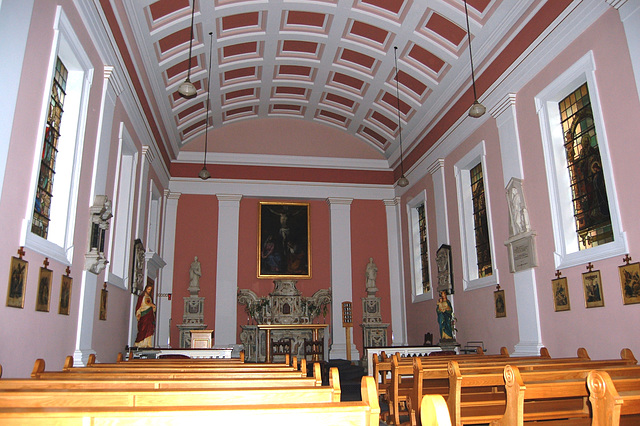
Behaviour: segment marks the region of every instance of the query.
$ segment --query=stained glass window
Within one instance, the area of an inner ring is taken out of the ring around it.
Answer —
[[[430,291],[430,279],[429,275],[428,252],[427,229],[427,224],[424,203],[416,207],[418,215],[418,222],[420,237],[420,251],[423,293],[426,293]]]
[[[492,270],[491,251],[489,237],[483,177],[482,163],[479,163],[470,170],[470,178],[472,195],[473,213],[475,240],[475,246],[477,258],[478,278],[480,278],[492,275]]]
[[[32,232],[46,239],[48,234],[54,177],[55,175],[55,164],[57,152],[58,142],[60,135],[60,126],[63,109],[68,72],[61,60],[57,58],[55,71],[53,79],[41,159],[40,168],[32,221]]]
[[[578,240],[579,249],[582,250],[613,241],[613,232],[606,189],[604,179],[602,164],[587,84],[585,83],[564,99],[559,104],[562,128],[564,136],[564,145],[570,181],[575,224]]]

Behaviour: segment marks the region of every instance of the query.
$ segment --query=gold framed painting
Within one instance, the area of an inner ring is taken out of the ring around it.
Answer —
[[[623,300],[623,304],[631,304],[640,303],[640,263],[633,263],[619,266],[619,273]]]
[[[591,271],[582,274],[583,285],[585,298],[585,304],[587,308],[600,307],[604,306],[603,290],[600,271]]]
[[[501,318],[506,317],[506,302],[505,297],[504,290],[495,290],[494,293],[495,315],[496,318]]]
[[[287,278],[300,279],[311,279],[311,254],[309,208],[309,203],[283,202],[259,202],[259,216],[257,278],[283,279]]]
[[[61,281],[61,287],[59,305],[58,313],[64,315],[69,315],[70,307],[70,302],[72,286],[73,279],[67,275],[63,275]]]
[[[24,308],[24,297],[26,288],[28,267],[28,261],[15,257],[11,257],[10,270],[6,305],[9,307]]]
[[[107,319],[107,312],[108,294],[108,290],[106,290],[106,282],[104,285],[105,288],[101,289],[100,305],[99,310],[99,320],[106,321]]]
[[[554,307],[556,312],[563,311],[570,311],[570,301],[567,278],[563,278],[552,279],[552,289],[553,293]]]
[[[36,297],[36,311],[49,312],[51,289],[51,285],[52,281],[53,271],[48,269],[42,266],[40,269],[38,281],[38,289]]]

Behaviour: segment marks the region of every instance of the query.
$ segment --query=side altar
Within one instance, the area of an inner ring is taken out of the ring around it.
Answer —
[[[242,330],[240,338],[245,350],[245,360],[253,362],[264,362],[267,358],[267,335],[275,341],[290,337],[292,356],[304,357],[304,340],[325,340],[325,355],[327,352],[324,326],[320,329],[312,326],[314,320],[321,315],[326,316],[328,312],[328,306],[331,302],[331,293],[329,289],[320,289],[310,297],[304,297],[296,286],[297,280],[274,280],[274,290],[267,297],[258,297],[253,291],[246,289],[238,289],[238,303],[245,306],[245,311],[248,316],[248,324],[241,326]],[[266,324],[271,325],[283,325],[283,327],[274,327],[267,332],[264,327],[259,327]],[[296,327],[284,327],[286,325],[296,325]]]

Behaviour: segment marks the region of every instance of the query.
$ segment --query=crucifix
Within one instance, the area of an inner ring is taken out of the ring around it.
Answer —
[[[46,257],[43,262],[43,267],[46,269],[48,269],[49,264],[48,257]]]
[[[593,267],[594,267],[590,261],[586,267],[586,269],[590,272],[592,272]]]
[[[623,259],[624,262],[626,262],[626,265],[630,265],[629,264],[632,259],[627,253]]]
[[[18,255],[20,260],[23,260],[23,257],[26,253],[23,246],[21,246],[17,252]]]
[[[562,273],[558,270],[557,269],[555,275],[558,280],[561,277]]]
[[[70,275],[70,273],[71,271],[69,266],[67,266],[65,272],[66,272],[66,276],[69,277]]]

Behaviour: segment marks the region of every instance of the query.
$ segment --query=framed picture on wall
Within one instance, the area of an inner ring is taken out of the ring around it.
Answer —
[[[36,298],[36,311],[49,312],[51,289],[51,285],[52,281],[53,271],[48,269],[42,266],[40,269],[38,281],[38,288]]]
[[[12,257],[11,259],[9,281],[7,293],[7,300],[6,305],[10,307],[24,308],[24,297],[26,286],[26,280],[28,268],[28,262],[22,258]]]
[[[600,271],[591,271],[582,274],[585,299],[585,304],[587,308],[598,307],[603,307],[604,305],[603,290]]]
[[[311,255],[310,236],[309,203],[283,202],[259,202],[259,228],[258,232],[257,259],[258,278],[284,279],[289,278],[306,279],[311,278]]]
[[[501,318],[506,317],[506,304],[504,290],[496,290],[494,292],[495,314],[495,318]]]
[[[67,275],[63,275],[61,281],[61,290],[60,295],[59,308],[58,313],[64,315],[69,315],[72,284],[73,279]]]
[[[633,263],[619,266],[619,272],[623,301],[624,305],[631,304],[640,303],[640,263]]]
[[[552,288],[554,303],[554,307],[556,312],[561,311],[570,311],[570,302],[568,286],[567,278],[563,277],[552,280]]]

